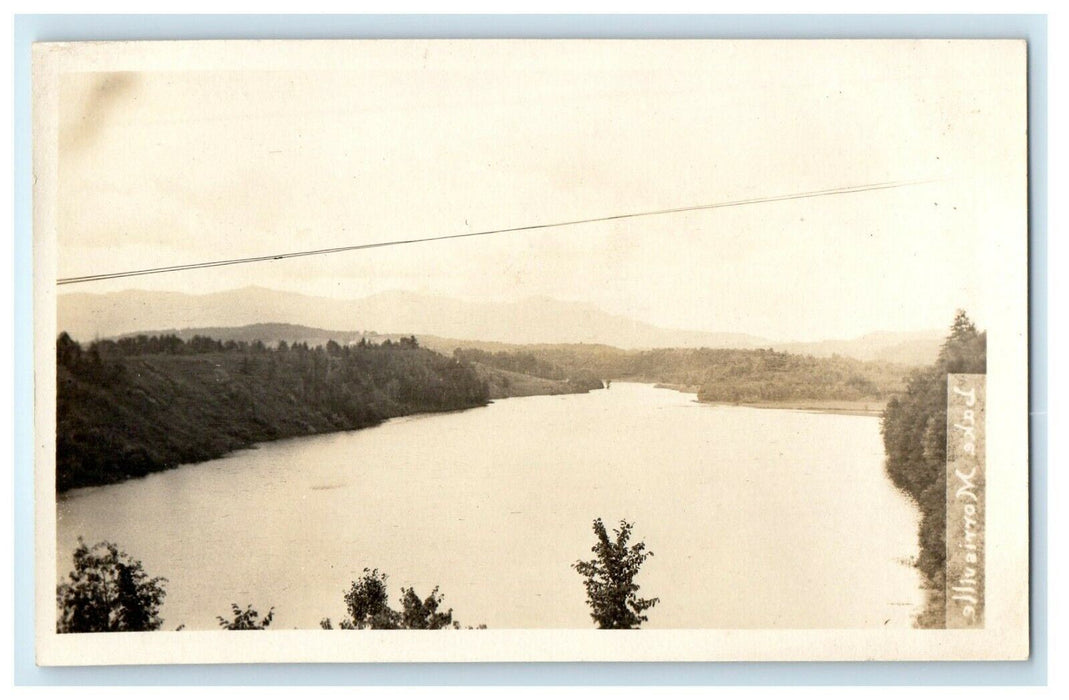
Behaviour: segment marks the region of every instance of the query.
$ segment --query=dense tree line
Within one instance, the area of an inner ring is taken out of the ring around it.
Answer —
[[[922,626],[935,627],[944,625],[944,599],[945,528],[947,377],[951,373],[986,374],[986,333],[979,332],[963,311],[959,310],[935,365],[913,372],[908,379],[905,393],[889,402],[883,415],[882,432],[887,457],[886,470],[893,483],[916,503],[921,513],[919,528],[919,553],[917,564],[931,592],[927,609],[918,621]]]
[[[524,367],[538,371],[554,368],[565,376],[660,383],[698,390],[698,400],[733,403],[796,400],[884,400],[904,390],[904,381],[908,371],[906,367],[884,362],[864,361],[838,356],[824,358],[780,352],[769,349],[659,349],[627,352],[607,345],[566,345],[529,346],[525,350],[493,353],[477,350],[459,349],[455,356],[493,363],[500,367]]]
[[[172,335],[95,342],[84,348],[64,333],[57,339],[57,490],[113,482],[190,462],[203,461],[260,441],[376,425],[388,418],[420,412],[454,410],[487,404],[489,390],[470,365],[420,347],[414,337],[378,344],[363,342],[344,346],[332,341],[312,349],[303,343],[269,348],[262,343],[222,342],[198,337],[186,342]]]
[[[698,400],[717,402],[766,401],[785,401],[803,399],[831,399],[852,401],[866,399],[880,400],[901,389],[902,370],[886,363],[868,362],[842,357],[819,358],[766,350],[750,351],[727,350],[713,351],[705,359],[709,366],[701,380]]]
[[[329,340],[323,345],[311,347],[307,342],[289,344],[283,339],[276,346],[270,346],[261,339],[247,340],[236,339],[221,340],[201,335],[194,335],[186,341],[175,333],[156,335],[139,334],[113,339],[94,340],[84,349],[65,332],[57,339],[57,362],[69,366],[79,360],[93,361],[110,360],[123,357],[164,354],[171,355],[193,355],[219,352],[264,353],[273,350],[304,352],[324,349],[332,355],[344,354],[343,348],[356,347],[364,348],[377,343],[369,343],[365,337],[357,343],[340,344],[334,340]],[[401,337],[396,345],[418,348],[419,344],[415,336]],[[395,344],[388,337],[381,344],[384,348]]]
[[[491,352],[474,348],[459,348],[454,351],[454,357],[465,363],[477,363],[498,369],[546,379],[569,382],[583,389],[599,389],[603,386],[601,377],[595,372],[584,369],[566,369],[562,366],[540,358],[530,351],[505,351]]]

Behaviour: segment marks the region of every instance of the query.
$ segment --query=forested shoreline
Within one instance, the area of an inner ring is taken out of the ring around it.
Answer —
[[[491,352],[469,348],[458,348],[452,354],[458,361],[494,371],[486,373],[492,397],[540,394],[585,392],[603,388],[604,384],[600,376],[593,371],[573,368],[567,369],[537,357],[535,353],[521,350]],[[559,383],[557,390],[545,388],[545,381]]]
[[[57,409],[56,488],[59,492],[78,487],[111,483],[193,462],[205,461],[263,441],[372,426],[394,417],[415,413],[448,411],[485,405],[489,400],[488,387],[471,366],[420,347],[414,338],[379,344],[363,343],[343,346],[333,342],[313,348],[301,344],[267,347],[263,343],[223,342],[200,336],[187,342],[173,336],[97,341],[84,348],[63,333],[57,341]]]
[[[942,553],[946,372],[984,372],[986,338],[960,313],[935,365],[909,373],[901,366],[836,357],[816,358],[766,350],[671,349],[630,352],[604,346],[531,346],[506,352],[459,348],[449,356],[427,349],[413,336],[375,343],[364,340],[343,345],[333,341],[314,347],[302,343],[220,340],[205,337],[141,336],[79,344],[63,333],[57,340],[57,491],[116,482],[185,464],[209,460],[262,441],[370,427],[390,418],[414,413],[457,410],[484,405],[501,392],[581,392],[601,388],[604,380],[663,381],[696,389],[708,400],[741,403],[773,396],[831,398],[876,397],[889,402],[882,421],[887,473],[896,486],[911,497],[921,513],[918,566],[934,595],[918,624],[935,627],[940,617]]]
[[[390,418],[417,413],[456,410],[484,405],[494,398],[543,394],[579,393],[601,388],[603,380],[627,380],[696,388],[700,401],[736,403],[794,400],[884,401],[904,390],[905,367],[839,357],[817,358],[767,350],[679,349],[628,351],[597,345],[525,346],[494,352],[461,346],[449,357],[421,346],[414,336],[374,343],[365,339],[343,345],[332,340],[312,348],[306,343],[219,340],[199,335],[185,340],[175,335],[137,336],[95,341],[84,347],[63,333],[57,341],[57,490],[112,483],[189,463],[200,462],[264,441],[373,426]]]
[[[886,470],[892,482],[916,504],[921,514],[918,530],[919,554],[916,563],[929,594],[926,609],[918,616],[917,625],[923,627],[944,627],[944,596],[945,574],[947,395],[947,375],[953,373],[986,374],[986,332],[980,332],[963,311],[959,310],[935,365],[913,371],[908,380],[906,393],[891,399],[883,415],[882,432],[887,457]]]
[[[677,389],[695,391],[699,401],[714,403],[752,403],[807,400],[868,401],[881,404],[905,390],[905,381],[910,371],[908,367],[880,361],[865,361],[838,356],[818,357],[799,355],[767,349],[681,349],[626,350],[604,345],[571,344],[518,346],[513,350],[492,353],[467,347],[456,350],[454,356],[466,359],[494,358],[503,367],[510,363],[518,367],[553,367],[571,377],[631,381],[658,384]]]

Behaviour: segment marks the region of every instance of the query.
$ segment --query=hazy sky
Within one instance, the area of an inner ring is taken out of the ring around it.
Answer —
[[[396,288],[465,299],[514,300],[536,295],[592,302],[606,310],[664,326],[802,340],[854,336],[871,331],[946,327],[959,306],[983,320],[983,264],[976,252],[992,235],[1024,235],[1024,77],[1022,44],[1008,43],[749,42],[529,42],[521,43],[372,42],[324,51],[321,63],[272,61],[263,45],[207,70],[187,70],[175,59],[169,71],[69,73],[60,82],[59,277],[394,239],[447,234],[890,181],[933,178],[933,183],[903,188],[173,274],[68,286],[62,292],[99,292],[133,288],[204,292],[255,284],[317,295],[355,298]]]

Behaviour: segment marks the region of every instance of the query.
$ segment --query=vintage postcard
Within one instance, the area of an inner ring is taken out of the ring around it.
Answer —
[[[819,41],[379,40],[36,44],[34,51],[34,192],[37,662],[42,665],[247,662],[1027,659],[1029,652],[1026,44],[1021,41]]]

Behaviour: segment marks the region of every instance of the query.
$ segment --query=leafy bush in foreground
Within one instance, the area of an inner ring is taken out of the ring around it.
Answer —
[[[644,562],[654,554],[647,550],[643,542],[628,546],[633,527],[631,523],[621,520],[619,528],[614,530],[615,540],[610,539],[602,521],[599,517],[592,525],[598,541],[591,551],[597,556],[593,560],[576,562],[572,567],[584,577],[588,604],[591,609],[591,616],[601,629],[635,629],[648,620],[644,612],[658,603],[660,598],[643,599],[637,596],[639,587],[634,580]]]
[[[136,631],[157,631],[163,622],[159,615],[159,609],[165,594],[163,577],[148,578],[140,561],[134,560],[110,542],[101,542],[90,548],[80,539],[74,554],[74,570],[69,573],[67,581],[57,587],[57,602],[59,610],[57,621],[57,633]]]
[[[235,603],[231,603],[232,617],[228,619],[217,615],[217,620],[223,629],[234,631],[239,630],[264,630],[268,628],[273,620],[274,608],[271,608],[263,619],[259,621],[259,613],[250,604],[243,610]]]
[[[344,597],[349,616],[340,622],[339,627],[346,630],[361,629],[394,630],[402,629],[413,630],[435,630],[460,627],[452,618],[452,608],[445,612],[438,612],[444,598],[436,586],[427,598],[421,599],[412,588],[402,588],[402,611],[396,611],[388,606],[387,574],[365,568],[363,576],[353,583]],[[334,629],[330,619],[326,618],[320,622],[322,629]]]

